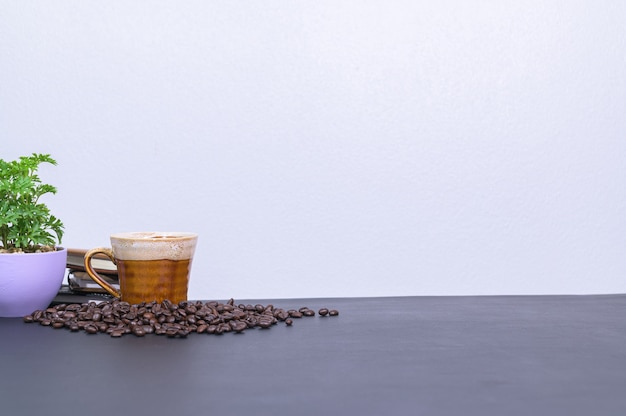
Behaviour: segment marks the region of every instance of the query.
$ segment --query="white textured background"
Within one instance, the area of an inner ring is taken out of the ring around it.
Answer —
[[[106,246],[111,232],[145,230],[197,231],[201,236],[193,267],[190,297],[202,299],[406,295],[597,293],[626,291],[626,3],[619,1],[224,1],[59,1],[29,2],[0,0],[0,157],[8,160],[33,152],[51,153],[60,166],[41,170],[42,177],[59,188],[59,193],[46,201],[66,225],[65,247]]]

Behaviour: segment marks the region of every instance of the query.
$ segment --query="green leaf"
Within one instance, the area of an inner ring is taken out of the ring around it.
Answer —
[[[61,242],[64,227],[62,222],[50,213],[46,205],[38,202],[40,197],[47,194],[54,194],[58,191],[53,185],[43,184],[37,173],[39,167],[42,163],[57,164],[55,160],[48,154],[33,153],[29,156],[23,156],[16,160],[9,162],[0,159],[0,239],[4,248],[12,247],[28,251],[32,250],[41,245],[54,245]]]

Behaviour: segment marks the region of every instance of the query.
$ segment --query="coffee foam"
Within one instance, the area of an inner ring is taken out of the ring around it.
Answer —
[[[123,260],[179,260],[192,259],[194,253],[197,240],[197,234],[185,232],[128,232],[113,234],[110,238],[113,252],[116,259]]]

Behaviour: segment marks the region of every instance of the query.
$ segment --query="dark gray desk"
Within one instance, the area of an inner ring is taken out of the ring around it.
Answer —
[[[202,415],[509,415],[626,415],[626,295],[594,296],[492,297],[423,297],[288,300],[258,301],[282,307],[333,307],[340,310],[340,316],[297,319],[292,328],[279,324],[268,330],[253,329],[242,334],[206,335],[193,334],[185,339],[172,339],[161,336],[111,338],[105,334],[89,335],[24,323],[19,319],[0,319],[0,404],[3,415]]]

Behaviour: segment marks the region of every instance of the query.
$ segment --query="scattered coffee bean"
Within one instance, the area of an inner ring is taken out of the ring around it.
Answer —
[[[295,310],[289,310],[288,313],[291,318],[300,318],[304,315],[300,312]]]
[[[85,331],[89,334],[95,334],[98,332],[98,328],[94,325],[90,324],[86,326],[85,327]]]
[[[63,314],[63,318],[68,320],[73,318],[76,317],[76,313],[72,311],[67,311],[66,309]]]
[[[272,323],[272,321],[264,319],[262,319],[258,321],[257,325],[261,328],[266,329],[271,327]]]
[[[237,321],[233,327],[234,331],[238,333],[240,333],[246,329],[247,329],[247,324],[246,326],[245,322],[239,321]]]
[[[56,329],[66,328],[73,332],[83,331],[88,334],[106,333],[113,337],[121,337],[127,333],[140,337],[151,334],[183,338],[191,333],[220,335],[228,332],[241,333],[248,329],[255,328],[267,329],[279,322],[284,322],[288,326],[293,325],[293,318],[298,318],[315,316],[315,311],[306,306],[296,309],[284,309],[269,305],[236,304],[232,298],[225,303],[214,301],[207,302],[195,301],[173,303],[169,301],[144,303],[134,305],[118,300],[114,300],[98,303],[92,302],[80,304],[63,304],[36,311],[22,318],[25,323],[38,323],[43,326],[50,326]],[[323,308],[318,311],[320,316],[337,316],[339,311]]]

